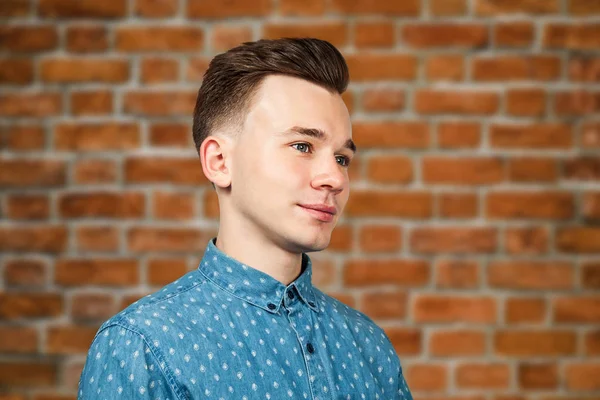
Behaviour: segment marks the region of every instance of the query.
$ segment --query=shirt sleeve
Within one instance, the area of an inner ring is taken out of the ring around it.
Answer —
[[[403,374],[402,369],[401,367],[398,376],[398,386],[397,399],[400,400],[413,400],[413,398]]]
[[[79,382],[78,400],[103,399],[109,400],[116,399],[140,399],[179,400],[178,396],[173,392],[154,355],[146,345],[142,336],[138,333],[118,325],[112,325],[101,330],[94,339],[90,348]]]

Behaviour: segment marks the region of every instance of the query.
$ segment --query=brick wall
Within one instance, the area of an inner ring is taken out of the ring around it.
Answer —
[[[85,354],[99,323],[127,305],[195,267],[207,242],[217,231],[219,205],[194,153],[190,130],[195,94],[211,56],[240,42],[265,37],[312,35],[331,41],[346,54],[353,79],[345,99],[352,113],[358,156],[351,169],[352,195],[328,250],[313,255],[317,286],[373,317],[388,333],[402,359],[407,379],[417,399],[599,399],[600,383],[600,3],[596,0],[53,0],[1,0],[0,5],[0,347],[0,400],[73,400]]]

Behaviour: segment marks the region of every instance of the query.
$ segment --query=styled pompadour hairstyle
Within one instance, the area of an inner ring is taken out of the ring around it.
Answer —
[[[341,94],[346,90],[349,79],[348,67],[343,56],[333,45],[326,41],[314,38],[283,38],[270,40],[264,39],[252,42],[246,42],[214,57],[204,75],[198,94],[193,117],[193,137],[197,152],[205,139],[216,130],[226,127],[234,136],[238,134],[254,95],[263,79],[269,75],[283,75],[300,78],[320,86],[333,93]]]

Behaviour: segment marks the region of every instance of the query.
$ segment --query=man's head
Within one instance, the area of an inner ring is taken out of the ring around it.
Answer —
[[[328,246],[331,233],[348,199],[349,187],[347,165],[353,156],[355,148],[351,138],[351,126],[348,111],[341,97],[348,84],[348,69],[343,57],[335,47],[323,40],[286,38],[245,43],[213,58],[205,74],[194,112],[193,135],[204,173],[216,189],[221,213],[221,229],[240,229],[248,235],[258,234],[293,252],[319,251]],[[307,209],[301,205],[327,205],[337,209],[331,218]]]

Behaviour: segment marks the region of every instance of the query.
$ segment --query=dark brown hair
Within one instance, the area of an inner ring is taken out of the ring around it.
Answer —
[[[313,38],[283,38],[271,40],[264,39],[253,42],[247,42],[214,57],[204,75],[202,84],[199,90],[193,116],[193,138],[198,152],[203,141],[216,129],[231,125],[236,134],[251,103],[252,98],[262,80],[269,74],[278,74],[300,78],[325,88],[331,92],[343,93],[347,88],[349,77],[348,67],[341,53],[329,42]]]

